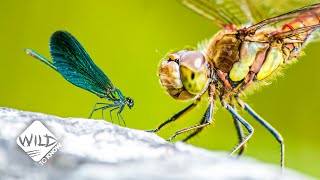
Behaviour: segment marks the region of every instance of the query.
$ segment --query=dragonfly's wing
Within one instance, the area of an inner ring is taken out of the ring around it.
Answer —
[[[316,28],[310,36],[309,38],[308,36],[309,42],[320,42],[320,28]]]
[[[287,12],[293,9],[316,3],[318,0],[303,0],[305,1],[297,0],[285,0],[277,1],[275,6],[275,0],[264,0],[260,1],[252,0],[178,0],[181,4],[212,21],[217,24],[223,27],[233,24],[239,27],[244,26],[255,24],[264,20]]]
[[[109,90],[114,89],[114,87],[110,80],[103,72],[99,67],[95,65],[85,50],[77,40],[69,33],[65,31],[56,31],[52,36],[50,40],[50,51],[54,65],[62,76],[71,83],[79,87],[87,90],[101,97]]]
[[[252,17],[249,13],[249,11],[243,11],[243,9],[247,10],[246,4],[242,3],[242,7],[240,2],[245,2],[245,0],[192,0],[178,0],[178,2],[199,14],[207,18],[220,26],[225,27],[229,25],[235,25],[240,26],[247,23],[252,22],[253,18]]]
[[[259,1],[255,0],[245,0],[245,2],[237,1],[237,2],[241,3],[240,6],[245,13],[250,15],[251,16],[253,20],[251,21],[254,25],[255,24],[264,20],[268,18],[274,17],[288,12],[288,11],[300,8],[309,5],[314,4],[318,2],[318,0],[302,0],[304,1],[298,0],[283,0],[279,1],[271,0],[263,0]]]
[[[292,20],[301,17],[303,14],[304,18],[306,18],[310,17],[315,16],[315,15],[319,17],[320,13],[320,3],[312,5],[297,9],[287,13],[271,18],[264,20],[252,26],[247,28],[246,31],[249,33],[254,33],[259,29],[265,26],[273,26],[278,27],[276,26],[281,26],[292,21]]]
[[[317,28],[320,27],[320,24],[316,24],[316,25],[307,26],[303,27],[288,31],[283,32],[279,32],[275,34],[270,35],[270,38],[275,39],[281,39],[290,38],[295,36],[304,34],[305,33],[309,34]]]

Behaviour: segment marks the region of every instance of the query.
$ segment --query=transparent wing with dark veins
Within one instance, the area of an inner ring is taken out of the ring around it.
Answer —
[[[101,97],[105,95],[108,90],[115,89],[111,81],[103,72],[98,66],[96,66],[90,57],[85,50],[81,45],[70,33],[63,31],[56,31],[52,36],[50,40],[50,51],[54,65],[62,76],[66,79],[71,83],[79,87],[89,91]]]
[[[313,0],[303,0],[305,1],[297,0],[283,0],[279,1],[271,0],[264,0],[260,1],[252,0],[178,0],[178,2],[199,14],[205,17],[218,25],[224,27],[233,24],[239,27],[244,26],[255,24],[269,18],[283,14],[291,10],[300,8],[308,5],[317,3],[319,1]]]
[[[199,14],[214,22],[215,23],[220,26],[225,27],[229,25],[233,25],[240,26],[244,24],[247,24],[253,20],[252,16],[251,16],[250,12],[246,12],[242,9],[246,9],[245,4],[240,5],[243,0],[240,0],[241,2],[234,0],[178,0],[178,2]]]
[[[317,3],[319,1],[315,0],[283,0],[279,1],[273,0],[263,0],[259,1],[255,0],[238,0],[240,1],[236,1],[243,11],[250,16],[252,20],[252,24],[255,24],[264,20],[268,18],[274,17],[288,12],[292,10],[296,9],[313,4]]]
[[[315,24],[317,25],[314,25],[303,27],[296,29],[288,31],[283,32],[279,32],[275,34],[270,36],[271,38],[278,39],[282,39],[289,38],[295,36],[300,35],[306,32],[310,31],[314,31],[315,29],[320,27],[320,24]]]
[[[298,18],[303,15],[304,17],[310,16],[310,17],[315,15],[319,17],[320,13],[320,3],[319,3],[317,4],[316,4],[300,8],[284,14],[271,18],[264,20],[246,29],[246,31],[250,33],[254,33],[259,29],[265,26],[276,26],[274,27],[285,25],[283,24],[288,23],[294,19]]]

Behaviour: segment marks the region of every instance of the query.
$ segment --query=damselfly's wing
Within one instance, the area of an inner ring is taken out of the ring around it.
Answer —
[[[71,83],[79,87],[87,90],[101,97],[109,90],[114,89],[114,87],[111,81],[103,72],[92,60],[85,50],[77,40],[69,33],[65,31],[56,31],[52,36],[50,40],[50,51],[54,65],[57,69],[60,74]]]

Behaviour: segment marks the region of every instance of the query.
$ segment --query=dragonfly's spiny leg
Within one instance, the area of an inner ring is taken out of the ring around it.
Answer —
[[[215,89],[215,85],[211,84],[209,85],[209,89],[208,93],[210,98],[209,99],[209,103],[213,103],[211,104],[215,103],[212,101],[216,100],[214,98]],[[205,128],[199,128],[195,130],[196,131],[192,133],[182,140],[182,142],[185,142],[189,140],[202,131]],[[206,113],[202,118],[199,124],[203,124],[207,121],[209,121],[206,118]],[[211,114],[211,118],[212,116],[213,111]]]
[[[173,140],[176,136],[180,134],[185,133],[192,130],[196,130],[200,128],[202,129],[203,128],[206,126],[210,125],[212,122],[208,122],[206,123],[197,125],[189,127],[190,128],[186,128],[178,131],[171,137],[166,141],[170,141]]]
[[[200,98],[198,98],[195,102],[191,104],[184,109],[177,113],[168,120],[160,124],[156,129],[150,130],[146,130],[146,132],[158,132],[161,128],[170,123],[176,120],[182,116],[184,114],[188,112],[198,105],[199,101],[200,103]]]
[[[230,105],[223,100],[221,100],[222,105],[229,111],[232,115],[233,116],[240,122],[245,126],[249,133],[243,140],[239,143],[238,144],[231,152],[230,155],[232,155],[244,145],[250,138],[254,132],[254,130],[252,126],[237,113]]]
[[[199,128],[194,132],[192,133],[182,140],[182,142],[186,142],[192,138],[203,130],[203,128]],[[203,117],[199,124],[203,124],[205,122],[205,118]]]
[[[182,133],[184,133],[192,130],[196,130],[202,129],[207,126],[211,124],[212,122],[212,117],[214,110],[214,102],[212,97],[210,97],[209,100],[210,103],[204,115],[203,119],[205,119],[205,121],[204,122],[197,125],[192,126],[188,128],[183,129],[176,132],[173,136],[168,139],[168,141],[170,141],[176,137],[178,135]]]
[[[238,103],[243,105],[244,109],[256,120],[270,132],[276,139],[280,144],[281,155],[280,153],[281,158],[280,165],[281,165],[282,173],[284,172],[285,150],[285,146],[283,138],[279,132],[266,121],[255,112],[249,105],[245,103],[241,100],[238,97],[237,99]]]
[[[238,143],[239,143],[244,139],[244,135],[243,130],[240,123],[236,118],[235,116],[232,116],[234,124],[236,128],[238,137]],[[246,144],[243,144],[243,147],[242,145],[238,152],[238,156],[241,156],[243,153],[246,147]],[[231,106],[235,111],[236,113],[237,111],[237,110],[233,103],[230,104]]]
[[[96,108],[97,105],[107,105],[107,106],[111,104],[98,102],[96,103],[95,104],[91,113],[88,118],[90,119],[95,111],[100,110],[98,109],[103,109],[104,106],[99,108]]]

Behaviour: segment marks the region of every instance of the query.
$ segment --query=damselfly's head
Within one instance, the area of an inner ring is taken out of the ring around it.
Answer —
[[[207,87],[209,80],[208,78],[209,70],[207,66],[207,62],[204,56],[201,52],[197,51],[187,50],[184,50],[169,54],[167,58],[161,63],[159,73],[160,81],[162,85],[165,89],[169,95],[176,99],[183,100],[187,100],[191,99],[204,92]]]
[[[131,97],[126,97],[126,102],[127,106],[131,109],[134,105],[134,103],[133,99],[129,98]]]

